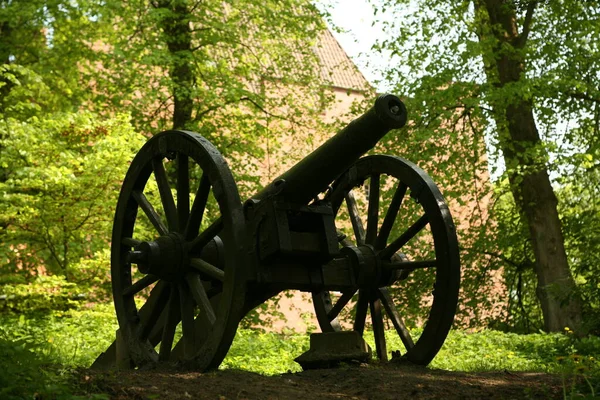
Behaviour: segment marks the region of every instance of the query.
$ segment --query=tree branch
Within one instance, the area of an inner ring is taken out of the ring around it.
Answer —
[[[530,1],[528,4],[521,34],[517,37],[516,48],[523,48],[527,42],[528,36],[530,32],[533,15],[535,8],[537,4],[537,1]]]
[[[533,263],[527,260],[529,262],[516,262],[510,259],[502,254],[483,250],[479,250],[475,248],[469,247],[461,247],[462,250],[473,253],[477,254],[481,254],[490,256],[500,260],[514,267],[518,270],[521,270],[527,267],[533,267]]]
[[[225,106],[237,103],[246,101],[251,103],[255,107],[262,112],[271,117],[283,120],[287,119],[283,116],[274,114],[268,111],[248,96],[245,96],[238,99],[234,100],[227,101],[221,104],[216,105],[208,108],[200,112],[199,111],[194,119],[196,122],[207,114],[219,109]]]
[[[214,28],[210,27],[202,27],[200,28],[194,28],[190,29],[190,32],[193,33],[207,31],[209,31]],[[198,46],[195,48],[199,48],[202,46]]]
[[[159,113],[163,111],[163,107],[167,106],[167,102],[168,102],[173,99],[173,95],[169,95],[160,102],[157,107],[148,118],[149,120],[153,120],[157,117]]]
[[[596,103],[600,103],[600,96],[593,96],[586,93],[572,91],[565,93],[571,97],[576,99],[590,101]]]

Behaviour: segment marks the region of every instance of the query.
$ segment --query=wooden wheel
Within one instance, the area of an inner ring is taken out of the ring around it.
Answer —
[[[114,220],[111,250],[111,274],[116,312],[124,345],[134,367],[140,367],[159,362],[184,361],[201,370],[217,367],[226,355],[235,334],[243,306],[245,281],[239,269],[243,262],[243,242],[244,220],[238,191],[228,166],[220,154],[206,139],[195,133],[184,131],[165,131],[151,138],[134,158],[122,186]]]
[[[328,198],[336,215],[336,225],[340,232],[346,231],[347,235],[340,235],[340,247],[369,249],[377,258],[378,270],[370,273],[368,282],[359,284],[359,289],[338,293],[324,291],[313,293],[316,315],[323,332],[337,331],[347,327],[363,334],[369,313],[378,357],[383,361],[388,359],[385,327],[395,330],[403,345],[402,356],[412,362],[427,365],[440,349],[452,324],[458,300],[460,273],[459,251],[453,221],[443,197],[431,179],[417,166],[399,157],[376,155],[361,159],[335,182]],[[343,323],[343,315],[352,321]]]

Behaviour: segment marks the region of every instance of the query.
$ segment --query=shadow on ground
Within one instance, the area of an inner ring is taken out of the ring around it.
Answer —
[[[80,377],[82,390],[88,393],[105,393],[115,399],[334,399],[556,399],[563,397],[561,376],[540,373],[506,372],[465,373],[428,369],[411,365],[389,363],[385,365],[345,365],[334,369],[312,370],[275,376],[265,376],[254,373],[234,370],[226,370],[204,373],[181,371],[174,368],[142,371],[82,371]]]

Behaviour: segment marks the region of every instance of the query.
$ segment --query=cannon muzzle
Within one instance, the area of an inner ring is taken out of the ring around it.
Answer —
[[[364,114],[351,122],[339,132],[289,170],[280,176],[252,198],[259,201],[275,191],[287,201],[301,204],[305,204],[326,190],[333,181],[343,173],[363,155],[374,147],[381,138],[391,130],[401,128],[406,124],[407,118],[406,108],[399,98],[390,94],[384,94],[377,98],[374,105]]]

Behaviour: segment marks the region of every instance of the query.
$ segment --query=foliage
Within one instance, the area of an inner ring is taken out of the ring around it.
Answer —
[[[477,371],[507,370],[512,371],[536,371],[556,373],[563,373],[565,360],[576,355],[588,359],[595,375],[600,372],[600,363],[595,358],[600,345],[598,338],[593,337],[581,339],[575,339],[572,334],[542,334],[542,333],[523,335],[512,333],[504,333],[497,331],[487,330],[471,334],[454,330],[431,366],[448,370]]]
[[[102,33],[105,46],[97,48],[97,55],[102,64],[100,69],[92,65],[89,73],[99,79],[99,100],[106,96],[114,106],[133,101],[134,120],[146,130],[154,123],[160,130],[168,127],[173,112],[165,112],[176,96],[174,90],[189,91],[189,97],[196,99],[191,118],[193,126],[218,123],[213,113],[228,105],[235,105],[227,111],[234,120],[245,120],[244,114],[235,112],[245,101],[251,111],[252,106],[268,109],[264,90],[260,91],[261,80],[281,79],[283,85],[293,82],[308,84],[315,80],[311,63],[315,60],[309,46],[314,43],[318,30],[323,28],[319,15],[311,5],[303,1],[291,0],[258,4],[250,1],[204,2],[201,8],[189,1],[166,2],[141,0],[134,2],[110,2],[98,5],[99,22],[111,27]],[[179,87],[176,64],[183,58],[189,65],[192,78],[189,87]],[[185,18],[189,27],[179,32],[168,30],[166,22],[178,23],[180,18]],[[275,42],[264,27],[266,23],[281,35]],[[176,53],[168,46],[185,45]],[[204,131],[223,127],[218,125],[202,127]],[[247,122],[256,122],[256,116],[250,115]],[[183,37],[171,37],[178,33]],[[179,43],[186,39],[191,43]]]
[[[4,387],[14,395],[59,389],[48,386],[58,376],[65,383],[73,367],[88,367],[99,354],[106,349],[113,339],[117,326],[112,306],[107,304],[61,312],[39,313],[16,315],[0,315],[0,345],[3,349],[0,358],[0,381],[12,383]],[[542,372],[561,374],[565,377],[565,384],[569,389],[578,377],[585,377],[595,389],[600,383],[600,363],[596,356],[600,353],[600,340],[596,337],[578,339],[572,334],[536,334],[522,335],[486,330],[479,332],[451,331],[442,349],[429,367],[455,371],[476,372],[497,370]],[[309,348],[309,335],[292,332],[280,333],[264,333],[240,328],[222,367],[246,370],[268,375],[299,371],[299,366],[292,360]],[[389,351],[403,347],[397,335],[389,330],[387,339]],[[366,341],[374,348],[372,331],[366,333]],[[16,377],[22,382],[30,382],[26,387],[14,385]],[[590,390],[577,386],[576,390],[586,393]]]
[[[598,256],[595,251],[588,251],[597,247],[600,242],[600,231],[598,231],[600,212],[598,197],[598,174],[587,172],[583,175],[573,176],[561,180],[565,184],[557,191],[560,207],[560,212],[570,264],[583,299],[587,318],[588,331],[596,334],[599,330],[598,321],[599,305],[597,301],[599,295],[600,283],[597,272]],[[535,282],[533,253],[526,229],[518,215],[514,201],[500,183],[497,189],[495,205],[492,211],[498,232],[502,232],[502,241],[499,246],[502,252],[502,259],[497,259],[504,267],[504,274],[508,297],[507,311],[492,323],[492,327],[503,330],[510,329],[519,332],[534,332],[542,327],[542,318],[535,290]]]
[[[413,121],[407,132],[400,132],[397,138],[393,136],[383,146],[389,149],[400,149],[421,166],[428,160],[431,166],[428,170],[441,185],[457,218],[464,266],[463,281],[463,307],[459,314],[478,325],[498,316],[498,310],[488,311],[494,303],[499,304],[502,298],[490,296],[490,287],[503,282],[510,287],[518,276],[527,287],[537,286],[536,274],[521,269],[524,253],[517,251],[517,232],[504,230],[522,219],[517,230],[529,245],[531,221],[522,211],[532,204],[517,204],[518,213],[509,215],[504,206],[493,209],[508,189],[520,196],[514,188],[522,183],[521,177],[547,168],[556,183],[563,183],[566,178],[574,189],[583,191],[598,163],[598,72],[600,56],[597,44],[589,40],[598,33],[598,9],[594,4],[567,0],[552,2],[501,2],[504,11],[509,9],[516,14],[515,32],[522,35],[519,42],[502,42],[499,32],[506,27],[491,24],[483,11],[487,5],[501,3],[476,1],[445,2],[439,1],[374,1],[375,11],[388,36],[375,46],[376,50],[394,59],[392,67],[383,72],[390,86],[406,99]],[[516,124],[505,111],[517,100],[531,105],[541,142],[533,146],[511,141],[508,132]],[[525,329],[523,323],[521,303],[507,300],[502,311],[510,327],[518,330],[535,328],[535,323]],[[519,59],[524,72],[511,77],[515,81],[507,84],[497,76],[497,61]],[[486,182],[488,161],[493,178],[500,177],[502,167],[512,183],[495,191],[496,197],[490,197],[491,190]],[[566,242],[572,272],[577,275],[575,242],[568,236]],[[535,307],[537,300],[529,300],[525,307]],[[455,211],[466,208],[471,211],[463,215]],[[497,270],[505,274],[499,283]],[[563,220],[568,212],[562,207]],[[580,234],[566,229],[566,234]],[[551,39],[546,32],[555,32]],[[530,309],[526,312],[536,314],[536,310]],[[502,149],[505,162],[501,162]]]
[[[496,189],[494,206],[492,210],[492,217],[497,224],[497,232],[502,235],[501,252],[494,255],[494,263],[496,268],[501,268],[506,288],[505,303],[505,309],[490,322],[490,327],[497,329],[524,333],[537,332],[543,327],[543,323],[539,301],[536,294],[534,255],[527,229],[519,215],[513,198],[507,188],[508,182],[502,182],[497,185]]]
[[[565,179],[565,184],[558,192],[561,214],[569,257],[575,278],[584,300],[584,305],[588,318],[589,330],[595,334],[600,333],[600,277],[597,270],[600,263],[598,252],[593,250],[600,246],[600,176],[598,168],[588,166],[588,168]]]
[[[43,119],[33,118],[23,122],[8,118],[0,127],[0,146],[5,179],[0,182],[0,231],[3,272],[33,274],[37,271],[61,275],[74,281],[92,280],[94,276],[82,271],[81,275],[74,267],[82,258],[87,258],[108,245],[112,220],[110,216],[118,195],[120,183],[128,166],[128,162],[145,140],[143,136],[135,134],[124,115],[103,121],[91,114],[82,112],[75,114],[58,114]]]
[[[86,0],[69,1],[59,0],[33,0],[25,2],[5,0],[0,3],[0,34],[2,38],[0,45],[0,113],[4,117],[10,117],[22,120],[33,115],[33,111],[42,109],[46,112],[71,111],[91,94],[88,84],[79,81],[81,66],[78,61],[89,55],[89,44],[94,42],[95,23],[88,12],[90,3]]]
[[[280,143],[272,138],[280,135],[309,137],[320,125],[316,116],[328,102],[321,85],[328,79],[322,75],[313,48],[323,23],[317,10],[309,2],[294,0],[262,2],[242,1],[175,2],[161,1],[33,0],[25,6],[13,1],[0,2],[0,30],[3,40],[0,46],[0,185],[0,273],[57,274],[90,285],[106,285],[106,264],[92,261],[108,243],[108,231],[119,185],[133,153],[139,149],[145,137],[133,133],[130,123],[146,135],[172,127],[194,129],[206,137],[228,158],[244,198],[277,172],[279,156],[274,156]],[[173,123],[183,101],[190,112],[183,124]],[[269,176],[264,176],[258,166],[266,157]],[[272,40],[272,31],[280,32],[277,40]],[[91,112],[72,112],[84,109]]]
[[[32,282],[24,283],[6,282],[3,275],[2,284],[0,287],[0,313],[8,313],[21,314],[33,312],[40,312],[63,311],[79,307],[81,303],[90,295],[89,289],[83,293],[81,288],[76,284],[66,281],[64,277],[56,276],[38,276]],[[15,278],[23,278],[19,274]]]
[[[109,304],[102,305],[98,304],[91,307],[87,307],[80,304],[80,307],[69,309],[65,311],[30,311],[19,314],[1,314],[2,324],[0,331],[0,338],[22,344],[26,348],[34,349],[37,354],[47,357],[51,363],[69,367],[89,366],[100,353],[104,351],[113,340],[117,326],[113,307]]]
[[[281,334],[275,333],[261,333],[253,330],[239,329],[237,333],[232,346],[227,356],[223,362],[221,368],[227,368],[238,369],[256,372],[267,375],[272,375],[289,372],[299,372],[302,370],[300,366],[292,360],[309,349],[309,339],[308,335],[291,332]]]
[[[25,66],[4,64],[0,66],[0,90],[3,95],[0,101],[0,115],[7,117],[12,117],[21,120],[26,119],[35,115],[50,96],[50,90],[43,80],[43,78],[32,70]],[[37,99],[32,102],[31,99]]]
[[[247,313],[241,321],[239,325],[241,329],[252,329],[265,332],[265,328],[272,328],[274,320],[287,321],[284,313],[280,311],[279,301],[284,296],[291,296],[290,292],[288,291],[280,294],[259,305]]]
[[[33,398],[34,396],[53,398],[69,392],[66,380],[60,375],[62,374],[46,364],[44,358],[34,352],[34,349],[28,348],[21,343],[2,339],[0,341],[0,365],[2,368],[0,375],[0,396],[4,399],[14,399]]]
[[[55,311],[31,312],[31,310],[20,314],[0,314],[0,378],[1,398],[23,398],[36,396],[44,398],[77,398],[71,395],[76,389],[71,382],[74,368],[91,365],[92,361],[108,346],[116,329],[114,314],[111,305],[97,305],[91,309],[84,308]],[[103,398],[98,395],[93,398]]]
[[[430,367],[450,370],[471,372],[482,371],[536,371],[562,375],[565,398],[578,398],[597,393],[600,386],[600,362],[597,358],[600,342],[597,337],[575,339],[571,330],[566,335],[556,334],[538,334],[520,335],[489,330],[471,334],[459,331],[453,331],[439,353],[432,363]]]
[[[170,1],[137,0],[132,2],[110,1],[97,3],[96,10],[100,45],[94,46],[94,56],[85,61],[84,80],[94,82],[95,100],[90,107],[115,110],[127,109],[131,112],[133,124],[140,131],[150,133],[173,128],[197,131],[212,142],[228,158],[243,197],[256,190],[261,178],[258,166],[267,158],[270,167],[277,165],[277,160],[270,161],[280,144],[279,137],[290,135],[310,136],[320,125],[318,114],[327,104],[327,95],[321,88],[327,78],[322,76],[313,48],[320,30],[324,28],[320,15],[310,3],[302,0],[270,1],[258,3],[249,0],[207,1],[200,3],[188,0]],[[277,40],[273,40],[271,32],[278,32]]]

